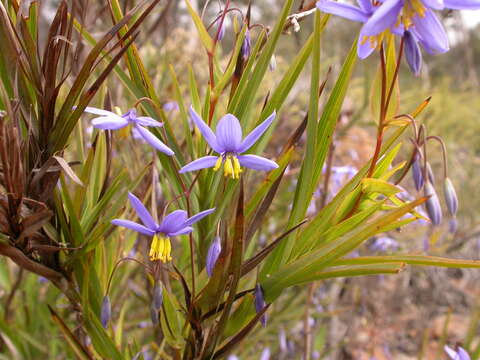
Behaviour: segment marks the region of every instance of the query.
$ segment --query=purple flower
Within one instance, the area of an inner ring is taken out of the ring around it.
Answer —
[[[370,0],[358,0],[359,7],[327,0],[319,0],[316,5],[322,11],[356,21],[365,23],[360,32],[360,40],[358,46],[358,57],[367,58],[381,42],[386,32],[390,32],[404,37],[404,32],[408,30],[408,36],[414,37],[405,40],[408,41],[406,52],[407,60],[414,73],[418,72],[421,64],[420,54],[414,45],[420,43],[429,54],[443,53],[449,50],[448,38],[444,28],[432,10],[441,10],[445,8],[456,9],[480,9],[480,1],[476,0],[388,0],[371,2]]]
[[[457,347],[457,350],[455,350],[446,345],[445,344],[444,349],[445,351],[452,360],[469,360],[471,359],[468,353],[461,347]]]
[[[213,212],[215,208],[205,210],[187,219],[187,212],[183,210],[176,210],[169,214],[158,225],[154,220],[152,216],[137,197],[130,192],[128,196],[131,203],[143,225],[134,222],[129,220],[119,219],[112,220],[112,224],[130,229],[145,235],[153,236],[149,256],[152,261],[160,260],[163,262],[171,261],[171,246],[170,237],[188,234],[193,231],[192,225]]]
[[[399,245],[397,241],[387,236],[383,236],[375,239],[369,246],[370,250],[375,251],[381,252],[396,251],[399,247]]]
[[[257,313],[261,312],[265,307],[266,305],[264,298],[263,290],[260,284],[255,285],[255,293],[254,291],[255,299],[255,308]],[[260,319],[260,321],[263,327],[266,327],[267,322],[267,318],[266,314],[263,314]]]
[[[165,103],[164,103],[162,107],[162,109],[166,112],[174,111],[178,111],[179,110],[179,106],[177,102],[175,101],[169,101]]]
[[[222,117],[216,126],[216,135],[192,108],[190,109],[190,116],[211,148],[221,156],[208,156],[202,157],[184,166],[179,172],[182,173],[213,167],[215,172],[223,165],[225,176],[229,176],[233,179],[238,179],[242,171],[241,166],[256,170],[269,171],[279,167],[276,163],[268,159],[255,155],[240,155],[253,146],[256,141],[263,135],[276,116],[275,112],[273,113],[242,140],[242,131],[241,126],[237,118],[233,114],[228,114]]]
[[[213,275],[214,268],[222,249],[221,245],[221,241],[220,237],[216,236],[213,241],[209,248],[206,261],[206,270],[209,277]]]
[[[173,156],[174,152],[148,130],[144,127],[160,127],[164,125],[150,117],[138,116],[135,109],[131,109],[121,116],[109,111],[92,107],[86,107],[84,111],[88,113],[96,114],[97,115],[102,115],[92,120],[92,125],[96,128],[104,130],[118,130],[132,124],[142,138],[153,147],[169,156]]]

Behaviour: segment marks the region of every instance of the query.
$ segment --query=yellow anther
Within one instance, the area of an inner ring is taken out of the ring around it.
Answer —
[[[230,176],[233,180],[235,177],[235,176],[231,157],[230,155],[225,159],[224,166],[224,176]]]
[[[156,233],[153,238],[149,254],[151,261],[155,261],[159,260],[165,263],[172,260],[171,255],[171,243],[169,238],[164,236],[159,236],[158,237]]]
[[[233,164],[234,174],[234,178],[239,179],[239,176],[242,171],[240,163],[237,157],[235,156],[233,156]]]
[[[222,163],[222,157],[218,157],[218,158],[214,167],[213,170],[216,171],[221,167]]]

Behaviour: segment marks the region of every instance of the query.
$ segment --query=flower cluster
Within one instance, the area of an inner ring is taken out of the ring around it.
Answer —
[[[210,146],[220,156],[205,156],[193,161],[180,169],[180,173],[214,167],[215,172],[223,165],[224,176],[239,179],[243,167],[258,170],[269,171],[279,167],[276,163],[268,159],[253,154],[245,154],[266,131],[275,118],[275,112],[266,119],[242,140],[242,131],[240,123],[234,115],[228,114],[221,118],[217,126],[216,135],[191,107],[190,115],[193,122],[198,128]],[[187,212],[183,210],[177,210],[164,217],[164,219],[158,224],[139,199],[130,192],[129,199],[143,225],[129,220],[121,219],[113,219],[112,224],[130,229],[142,234],[152,237],[149,256],[152,261],[161,261],[165,263],[171,261],[171,237],[188,234],[193,231],[192,225],[213,212],[214,208],[203,211],[187,219]],[[164,124],[152,118],[138,115],[135,109],[131,109],[121,116],[110,111],[91,107],[86,107],[85,112],[101,116],[92,120],[92,125],[96,128],[103,130],[117,130],[132,125],[138,134],[150,145],[161,152],[169,156],[174,156],[173,151],[145,127],[160,127]],[[210,277],[213,273],[213,269],[221,251],[221,242],[217,237],[212,244],[207,261],[207,271]],[[178,105],[171,103],[166,103],[166,110],[174,110]]]

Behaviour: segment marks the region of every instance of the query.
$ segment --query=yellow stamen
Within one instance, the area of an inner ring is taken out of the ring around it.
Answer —
[[[228,155],[224,163],[224,176],[228,177],[229,176],[233,179],[235,178],[234,171],[232,163],[232,156],[230,155]]]
[[[235,156],[233,156],[233,162],[234,178],[239,179],[239,176],[242,171],[240,163],[237,157]]]
[[[165,263],[172,260],[171,255],[171,243],[169,238],[164,236],[155,234],[152,240],[151,246],[149,254],[151,261],[155,261],[159,260]]]
[[[216,171],[221,167],[222,163],[222,158],[221,156],[219,157],[218,158],[214,167],[213,170]]]

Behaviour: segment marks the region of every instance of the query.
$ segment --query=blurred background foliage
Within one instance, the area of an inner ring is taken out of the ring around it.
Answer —
[[[408,268],[398,276],[373,277],[329,280],[307,288],[298,287],[285,292],[269,313],[270,325],[266,328],[257,327],[252,335],[234,354],[241,359],[301,359],[305,337],[312,337],[313,358],[335,359],[439,359],[443,343],[461,342],[473,351],[476,360],[480,354],[479,320],[480,316],[480,275],[477,270],[455,269]],[[441,56],[426,56],[424,73],[418,78],[413,77],[404,65],[401,69],[401,107],[407,113],[429,95],[432,99],[422,118],[430,133],[440,134],[448,145],[450,176],[457,188],[460,204],[457,233],[447,232],[448,222],[435,231],[425,224],[415,223],[398,232],[394,230],[387,235],[398,242],[400,248],[413,252],[478,260],[480,253],[480,224],[478,220],[480,172],[480,100],[480,25],[467,26],[459,14],[445,14],[451,42],[451,50]],[[65,339],[52,319],[47,304],[56,304],[57,310],[66,307],[61,317],[72,325],[77,320],[69,315],[68,303],[58,290],[36,275],[21,270],[3,256],[0,260],[0,359],[73,359],[73,353],[66,352]],[[200,85],[208,82],[207,59],[183,1],[163,0],[142,25],[136,44],[157,95],[163,104],[174,100],[179,90],[186,104],[190,105],[189,84],[192,73]],[[373,153],[376,123],[371,115],[369,86],[375,74],[377,60],[372,57],[357,64],[347,95],[335,136],[332,163],[334,167],[352,166],[359,169]],[[132,356],[141,350],[142,358],[151,359],[164,343],[152,341],[160,336],[156,330],[145,331],[150,325],[148,291],[152,284],[145,278],[143,269],[135,264],[124,264],[115,274],[112,283],[124,284],[119,287],[112,286],[113,312],[117,320],[116,344],[128,343]],[[266,153],[278,154],[285,140],[305,116],[309,98],[310,63],[289,95],[281,115],[280,126],[268,146]],[[322,75],[331,67],[331,78],[336,79],[342,63],[358,30],[358,25],[333,17],[322,38]],[[123,171],[128,163],[127,180],[145,189],[159,179],[158,194],[169,189],[159,173],[154,179],[141,181],[135,176],[146,172],[145,165],[153,161],[151,153],[138,146],[139,141],[120,135],[116,139],[120,150],[112,160],[117,171]],[[300,31],[283,34],[275,53],[277,66],[260,85],[264,94],[277,83],[314,28],[311,15],[300,23]],[[82,8],[82,26],[98,39],[113,25],[105,0],[88,0],[72,4]],[[117,242],[107,242],[104,249],[105,271],[99,281],[105,286],[116,257],[146,250],[146,243],[137,243],[133,233],[126,233],[127,237]],[[94,105],[100,107],[104,104],[121,107],[123,111],[137,100],[120,85],[117,76],[111,75],[100,89]],[[282,1],[252,0],[252,22],[272,26],[281,9]],[[280,194],[271,211],[281,219],[287,210],[298,169],[294,161],[287,171]],[[51,0],[40,2],[40,13],[45,35],[60,2]],[[83,117],[77,132],[86,134],[77,144],[78,149],[91,147],[88,118]],[[228,15],[223,49],[227,54],[233,46],[233,16]],[[204,14],[204,24],[211,24],[221,7],[217,0],[212,0]],[[441,173],[441,155],[440,148],[431,161],[435,173]],[[377,251],[390,253],[392,249],[371,250],[372,239],[358,251],[367,254]],[[246,12],[248,1],[235,1],[233,5]],[[206,1],[192,1],[193,6],[201,13]],[[78,160],[79,150],[64,155],[69,160]],[[409,176],[404,186],[414,195],[414,189]],[[131,8],[133,1],[125,0],[119,2],[126,9]],[[166,114],[171,119],[181,116],[176,109]],[[181,88],[176,89],[172,76],[172,66]],[[89,46],[85,43],[80,57],[84,57]],[[310,311],[305,311],[305,301],[311,301]],[[267,240],[261,236],[256,240],[261,244]],[[314,202],[308,211],[316,212]],[[401,153],[398,162],[408,155]],[[303,5],[296,1],[294,9]],[[339,183],[348,179],[339,176]],[[331,90],[332,81],[325,86]]]

